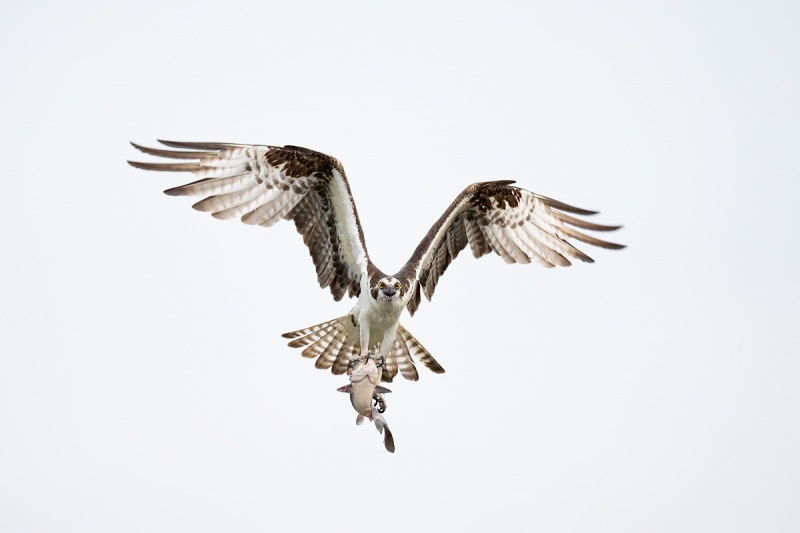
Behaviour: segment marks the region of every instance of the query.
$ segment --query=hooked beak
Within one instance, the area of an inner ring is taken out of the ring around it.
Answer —
[[[388,298],[391,299],[396,293],[395,289],[391,287],[388,286],[382,290],[383,294]]]

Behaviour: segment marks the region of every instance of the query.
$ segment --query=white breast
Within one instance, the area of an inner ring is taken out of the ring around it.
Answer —
[[[373,299],[368,289],[362,290],[359,299],[354,311],[361,328],[368,328],[370,335],[370,346],[382,341],[387,330],[395,329],[399,321],[400,316],[404,307],[403,302],[399,299],[391,301],[377,301]]]

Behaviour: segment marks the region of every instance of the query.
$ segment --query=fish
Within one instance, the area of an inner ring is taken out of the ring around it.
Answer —
[[[386,420],[382,415],[386,407],[385,399],[383,395],[392,391],[379,384],[381,371],[378,367],[375,359],[367,355],[366,357],[357,359],[353,370],[350,376],[350,383],[337,389],[338,391],[348,393],[353,407],[357,413],[356,424],[361,425],[365,419],[372,421],[379,433],[384,435],[384,445],[387,451],[394,454],[395,448],[393,436]]]
[[[372,420],[378,432],[384,435],[384,445],[387,451],[391,453],[395,453],[395,445],[392,433],[389,428],[385,418],[380,413],[376,407],[372,407]],[[361,425],[365,418],[363,415],[359,414],[356,420],[356,425]]]

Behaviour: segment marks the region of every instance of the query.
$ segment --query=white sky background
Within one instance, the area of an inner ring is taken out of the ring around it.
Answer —
[[[322,2],[313,4],[160,2],[9,5],[0,20],[0,57],[2,61],[0,219],[3,278],[0,337],[0,531],[152,532],[409,530],[586,531],[797,531],[800,527],[800,369],[796,336],[800,165],[800,4],[793,2],[693,2],[495,3]],[[440,377],[421,367],[417,384],[396,379],[386,416],[395,434],[397,454],[387,454],[373,426],[357,427],[347,396],[334,390],[347,379],[317,370],[279,335],[347,313],[353,302],[336,302],[315,284],[314,266],[291,223],[266,230],[216,221],[161,191],[191,178],[128,168],[125,159],[143,159],[127,142],[153,143],[156,138],[302,145],[337,156],[348,172],[372,259],[386,272],[399,269],[431,224],[466,184],[489,179],[515,179],[525,188],[601,213],[595,221],[627,226],[612,237],[630,248],[615,253],[583,246],[598,262],[560,270],[505,264],[495,255],[475,261],[467,251],[447,270],[433,300],[403,322],[448,370]]]

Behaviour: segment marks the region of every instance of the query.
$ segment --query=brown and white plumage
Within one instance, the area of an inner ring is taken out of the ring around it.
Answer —
[[[279,147],[241,144],[158,141],[174,150],[133,146],[147,154],[177,161],[157,163],[129,162],[134,167],[158,171],[191,172],[196,181],[164,191],[170,195],[203,197],[193,207],[221,219],[240,218],[244,223],[268,227],[282,219],[293,221],[312,257],[320,286],[329,289],[337,302],[345,295],[359,299],[349,314],[325,323],[285,334],[291,347],[304,347],[303,356],[316,359],[315,367],[328,368],[335,374],[346,373],[350,359],[364,356],[376,347],[385,360],[381,379],[391,381],[398,371],[409,380],[418,380],[414,356],[435,373],[445,372],[433,357],[398,321],[404,306],[412,316],[419,307],[422,293],[429,301],[445,269],[468,244],[475,258],[494,252],[510,264],[535,261],[547,267],[571,265],[570,258],[592,263],[592,259],[570,243],[572,239],[603,248],[618,249],[624,246],[595,238],[579,230],[608,232],[619,228],[591,223],[571,215],[595,214],[513,186],[513,181],[478,182],[465,188],[426,234],[406,264],[394,276],[387,276],[371,262],[353,198],[341,163],[331,156],[296,146]]]
[[[213,217],[221,219],[239,218],[246,224],[268,227],[282,219],[292,220],[310,251],[321,287],[328,288],[337,302],[345,295],[356,296],[360,293],[360,279],[366,274],[368,257],[357,213],[342,166],[335,158],[303,148],[291,146],[282,147],[256,146],[226,143],[203,143],[158,141],[167,146],[184,149],[179,151],[149,148],[131,143],[140,151],[154,156],[197,161],[176,163],[153,163],[129,162],[132,166],[146,170],[191,172],[197,181],[164,191],[167,195],[204,197],[193,205],[194,209],[211,213]]]
[[[595,224],[566,214],[592,215],[596,212],[575,207],[528,191],[512,185],[514,181],[492,181],[472,184],[463,190],[428,232],[398,276],[412,283],[412,294],[407,307],[412,317],[419,305],[421,292],[430,301],[441,276],[460,251],[469,245],[474,257],[478,258],[493,251],[508,263],[529,263],[533,260],[548,268],[571,265],[569,258],[591,263],[592,259],[569,242],[570,238],[607,249],[621,249],[625,246],[595,238],[574,228],[598,231],[613,231],[621,227]]]

